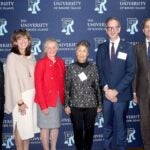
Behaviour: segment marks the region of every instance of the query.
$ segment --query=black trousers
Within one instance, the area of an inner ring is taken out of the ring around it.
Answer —
[[[78,108],[72,107],[71,110],[71,119],[73,126],[74,135],[75,145],[77,150],[91,150],[92,148],[93,141],[94,129],[95,118],[97,113],[97,108]]]

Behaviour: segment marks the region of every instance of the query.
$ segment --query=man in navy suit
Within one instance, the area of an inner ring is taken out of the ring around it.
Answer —
[[[112,17],[111,17],[106,20],[106,32],[109,38],[109,40],[99,45],[97,55],[97,64],[101,81],[101,85],[104,93],[103,97],[103,101],[104,129],[104,149],[107,150],[112,150],[113,133],[114,134],[116,135],[116,145],[115,150],[125,150],[126,148],[127,129],[126,126],[126,116],[128,109],[129,99],[130,101],[133,97],[132,86],[132,82],[134,78],[135,74],[135,55],[133,47],[129,44],[124,41],[121,40],[119,34],[121,30],[121,24],[118,18]],[[116,130],[114,130],[114,120],[116,125]]]

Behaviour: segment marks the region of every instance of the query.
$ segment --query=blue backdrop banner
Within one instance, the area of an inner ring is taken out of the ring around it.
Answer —
[[[83,39],[88,40],[91,44],[89,60],[94,62],[98,44],[102,43],[107,39],[105,31],[105,25],[104,23],[107,17],[114,16],[118,17],[121,21],[122,26],[121,33],[121,38],[128,41],[133,45],[144,39],[141,28],[141,24],[142,20],[150,16],[150,1],[146,0],[42,0],[1,0],[0,3],[0,59],[5,63],[8,54],[10,50],[11,46],[10,38],[14,30],[20,28],[25,28],[31,33],[32,37],[32,53],[36,56],[37,60],[42,56],[43,50],[42,44],[47,37],[52,37],[57,39],[59,43],[59,50],[58,55],[64,59],[66,65],[67,65],[75,61],[75,45],[79,40]],[[141,147],[142,145],[139,122],[140,122],[140,117],[137,105],[131,100],[130,102],[128,116],[127,114],[128,135],[127,137],[128,147]],[[74,150],[74,139],[72,127],[69,117],[63,112],[63,114],[57,147],[58,150]],[[3,123],[3,150],[8,149],[15,150],[14,137],[12,133],[12,122],[11,115],[5,115]],[[99,113],[96,118],[94,139],[93,150],[101,150],[103,147],[103,125],[104,121],[102,113]],[[34,149],[38,150],[42,149],[39,134],[38,134],[31,140],[30,149]]]

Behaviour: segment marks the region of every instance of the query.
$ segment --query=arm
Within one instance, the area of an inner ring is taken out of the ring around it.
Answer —
[[[103,66],[102,62],[104,58],[103,59],[102,54],[104,49],[101,44],[100,46],[99,44],[98,51],[96,57],[96,63],[98,70],[98,72],[101,77],[101,84],[103,89],[106,84],[107,86],[107,82],[104,75],[103,70]]]
[[[65,85],[65,110],[66,114],[70,115],[69,114],[71,113],[70,106],[70,101],[71,87],[71,73],[69,68],[68,66],[66,70]]]
[[[6,64],[6,68],[5,83],[5,95],[6,99],[5,106],[5,112],[7,113],[11,113],[13,109],[16,105],[22,98],[21,93],[21,91],[18,78],[17,75],[17,70],[15,69],[19,69],[16,66],[16,64],[15,57],[10,53],[7,58]]]
[[[136,94],[136,86],[137,78],[138,66],[137,57],[137,53],[138,45],[137,45],[133,48],[135,49],[136,57],[136,72],[135,77],[133,81],[132,88],[133,86],[133,98],[135,99],[133,99],[136,104],[138,101]]]
[[[101,94],[100,85],[100,81],[98,73],[96,66],[94,68],[94,88],[97,101],[97,108],[99,113],[102,109],[102,101]]]
[[[135,51],[131,45],[128,50],[127,60],[126,65],[126,72],[123,78],[116,87],[115,89],[120,93],[124,91],[124,89],[128,87],[132,82],[135,76],[135,68],[136,64],[135,55]]]
[[[70,101],[71,87],[71,74],[70,69],[68,66],[66,70],[65,84],[65,107],[68,106],[70,106]]]
[[[44,64],[42,63],[45,63],[40,61],[38,62],[37,63],[35,69],[34,75],[35,81],[36,98],[36,100],[35,100],[39,105],[41,109],[42,110],[47,108],[47,106],[45,102],[45,99],[43,91],[44,91]]]

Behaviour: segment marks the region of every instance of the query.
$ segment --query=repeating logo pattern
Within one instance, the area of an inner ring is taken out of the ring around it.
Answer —
[[[73,26],[74,24],[74,20],[71,18],[63,18],[61,19],[62,23],[62,28],[61,32],[64,33],[66,34],[64,35],[72,35],[70,34],[74,32]]]
[[[127,139],[128,143],[131,143],[136,140],[135,136],[136,130],[133,128],[129,128],[127,132]]]
[[[95,0],[95,9],[93,9],[99,13],[97,14],[102,14],[106,11],[107,11],[106,5],[107,1],[108,0]]]
[[[97,52],[98,50],[98,45],[105,42],[107,40],[103,37],[95,37],[94,39],[95,43],[95,47],[94,51]]]
[[[132,109],[136,106],[138,105],[136,104],[133,100],[129,102],[129,109]]]
[[[40,0],[28,0],[28,11],[32,13],[33,14],[37,14],[38,11],[41,11],[40,6],[39,8]]]
[[[136,18],[127,18],[127,32],[128,32],[132,35],[134,35],[137,31],[138,33],[138,28],[137,27],[138,23],[138,19]]]
[[[6,28],[7,24],[7,20],[3,18],[0,18],[0,36],[4,36],[5,33],[9,33],[8,32]]]
[[[32,41],[32,50],[31,50],[33,54],[33,55],[37,55],[43,51],[40,49],[41,41],[39,38],[33,38]]]
[[[97,126],[98,128],[102,128],[104,123],[104,120],[102,112],[100,114],[99,112],[96,119],[95,126]]]
[[[10,134],[5,133],[5,135],[3,134],[4,135],[3,138],[3,142],[2,146],[6,148],[4,149],[12,149],[10,148],[14,147],[14,136]]]
[[[65,133],[64,131],[65,139],[64,144],[67,144],[69,147],[74,145],[74,136],[72,131],[66,131]]]

